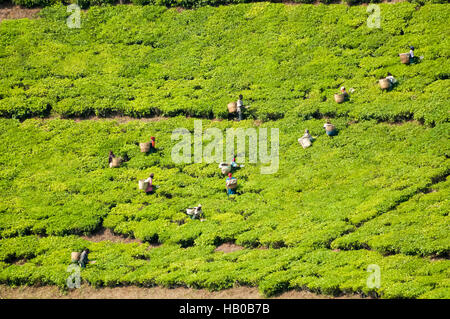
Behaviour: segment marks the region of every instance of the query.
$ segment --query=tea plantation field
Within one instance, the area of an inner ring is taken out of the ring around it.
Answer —
[[[181,11],[155,6],[139,6],[94,7],[81,14],[81,29],[69,28],[66,23],[67,7],[43,8],[40,20],[4,20],[0,26],[0,116],[20,118],[58,114],[66,117],[77,116],[119,114],[139,117],[156,115],[171,116],[183,115],[211,118],[227,118],[226,104],[242,93],[246,103],[251,105],[249,116],[265,120],[284,118],[289,112],[304,118],[319,116],[348,116],[362,120],[391,121],[413,119],[432,125],[448,121],[449,80],[450,68],[449,64],[450,4],[437,4],[418,7],[412,3],[380,4],[381,28],[368,28],[366,6],[327,5],[302,5],[296,6],[263,2]],[[399,82],[389,94],[381,94],[377,81],[391,72]],[[414,45],[416,57],[423,57],[419,63],[408,65],[400,64],[398,54],[409,51],[408,45]],[[355,90],[349,101],[341,105],[334,103],[333,96],[341,85]]]
[[[93,7],[82,14],[82,29],[68,29],[65,8],[51,7],[43,10],[40,20],[3,20],[0,25],[0,267],[0,283],[10,285],[56,285],[65,290],[71,252],[89,248],[94,262],[81,271],[82,281],[96,287],[125,285],[206,288],[215,291],[241,285],[258,287],[263,296],[272,296],[292,288],[330,295],[353,293],[388,298],[450,298],[450,203],[450,145],[448,57],[450,4],[430,4],[419,7],[411,3],[381,4],[382,29],[368,29],[366,7],[338,5],[292,5],[257,3],[181,11],[154,6]],[[239,184],[236,195],[226,196],[225,179],[215,163],[175,163],[170,153],[178,141],[172,139],[172,131],[182,127],[193,133],[195,121],[201,120],[203,130],[238,128],[279,129],[279,169],[273,174],[261,174],[262,163],[249,163],[235,172]],[[140,239],[142,243],[91,242],[79,236],[93,234],[106,227],[116,234]],[[240,94],[250,107],[243,122],[228,120],[226,105]],[[153,172],[156,193],[148,196],[137,188],[138,181]],[[391,71],[399,83],[389,92],[381,92],[376,81]],[[407,44],[415,45],[418,64],[403,65],[396,54],[407,51]],[[346,103],[336,105],[332,96],[342,85],[355,89]],[[185,213],[185,209],[202,203],[205,221],[191,220]],[[130,158],[119,168],[108,168],[107,151]],[[370,265],[378,265],[381,277],[380,287],[367,286]],[[137,143],[156,137],[157,153],[142,154]],[[316,139],[306,150],[296,142],[307,128]],[[326,118],[330,118],[340,133],[331,139],[322,128]],[[126,122],[119,119],[73,120],[92,115],[101,117],[126,115],[137,118]],[[244,249],[228,253],[214,250],[222,244],[232,242]],[[153,121],[138,119],[155,115],[168,117]]]

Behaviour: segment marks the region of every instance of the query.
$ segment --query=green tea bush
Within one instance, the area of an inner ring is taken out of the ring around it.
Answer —
[[[339,129],[339,135],[332,139],[319,137],[310,148],[299,152],[297,138],[307,126],[314,136],[324,136],[322,119],[299,122],[295,117],[277,121],[277,125],[281,131],[281,154],[279,171],[273,176],[259,175],[259,165],[248,165],[234,174],[240,180],[239,195],[228,201],[225,192],[225,180],[215,164],[185,164],[178,167],[163,167],[161,163],[171,164],[171,149],[175,142],[170,137],[174,127],[185,127],[192,129],[193,120],[179,118],[157,122],[130,122],[122,125],[114,121],[82,121],[78,123],[68,120],[27,120],[22,123],[12,120],[2,120],[4,146],[9,148],[3,152],[1,182],[9,191],[2,193],[5,200],[0,207],[2,213],[0,234],[4,237],[32,234],[51,235],[84,234],[93,232],[103,225],[117,233],[151,242],[177,244],[183,247],[213,245],[230,242],[252,248],[262,245],[275,248],[300,246],[314,248],[328,248],[335,239],[332,247],[348,249],[364,247],[360,240],[346,240],[359,234],[366,227],[358,228],[363,223],[371,223],[391,215],[399,205],[405,204],[446,176],[448,169],[444,156],[447,125],[425,128],[417,123],[395,125],[366,122],[349,124],[342,118],[335,123]],[[447,248],[430,239],[428,249],[422,240],[416,243],[422,250],[401,250],[406,254],[420,255],[445,254]],[[155,183],[158,187],[154,195],[146,195],[137,189],[137,181],[147,177],[151,171],[155,174]],[[139,152],[138,143],[153,135],[157,136],[158,153],[146,155]],[[203,205],[208,223],[190,220],[184,210],[200,203]],[[130,158],[120,168],[110,169],[107,164],[108,150]],[[204,127],[217,126],[222,129],[234,124],[204,120]],[[445,232],[445,223],[438,222],[430,233]],[[398,158],[396,164],[384,163],[382,159],[393,154]],[[410,245],[416,241],[413,231],[407,235]],[[386,239],[387,247],[393,244],[393,238]],[[386,252],[386,247],[378,245],[379,252]],[[327,187],[323,187],[322,180],[330,180]],[[250,120],[239,124],[252,126]],[[274,123],[264,123],[270,128]],[[368,233],[361,237],[368,240]]]
[[[132,3],[136,5],[153,5],[171,7],[194,8],[198,8],[204,6],[214,6],[235,4],[249,2],[253,1],[235,0],[183,0],[179,1],[171,0],[131,0]],[[1,0],[0,2],[9,2],[26,7],[34,7],[38,6],[43,7],[50,6],[56,4],[78,3],[82,8],[86,8],[90,6],[110,5],[119,3],[118,1],[108,0],[79,0],[75,1],[57,0]],[[407,0],[412,3],[419,5],[423,5],[427,3],[446,3],[446,0]],[[382,2],[379,0],[346,0],[343,1],[350,5],[366,3],[375,3]],[[293,2],[297,3],[310,4],[314,2],[313,0],[296,0]],[[320,2],[326,4],[332,3],[335,1],[329,0],[320,0]],[[277,0],[272,2],[278,2]]]
[[[272,296],[293,288],[331,295],[351,293],[389,298],[441,298],[448,295],[448,171],[448,72],[446,67],[445,26],[448,19],[447,5],[425,5],[417,10],[413,4],[381,4],[383,14],[382,29],[367,29],[365,7],[336,5],[324,6],[287,6],[282,4],[256,3],[178,11],[159,6],[94,8],[82,13],[82,29],[72,30],[65,26],[65,8],[49,7],[41,12],[42,20],[4,20],[0,25],[0,58],[4,71],[0,75],[0,118],[0,283],[11,285],[33,284],[66,286],[71,252],[90,248],[90,259],[97,261],[81,271],[82,281],[95,287],[124,285],[204,288],[217,291],[239,285],[257,286],[263,295]],[[226,197],[225,178],[214,163],[174,163],[171,156],[173,129],[184,127],[193,133],[195,116],[202,119],[203,128],[217,128],[224,133],[227,128],[278,128],[280,135],[279,170],[273,174],[261,174],[262,163],[248,163],[233,173],[238,180],[238,195]],[[228,117],[226,105],[241,93],[249,107],[246,120],[239,122],[220,120]],[[80,238],[106,228],[115,234],[138,239],[142,243],[93,242]],[[109,116],[116,115],[173,117],[154,121],[136,120],[39,119],[49,115],[62,117]],[[424,60],[412,65],[400,65],[397,54],[413,43]],[[377,264],[382,271],[382,287],[367,288],[367,266]],[[400,83],[388,92],[381,92],[376,80],[391,71]],[[138,181],[147,177],[154,172],[155,194],[148,195],[138,189]],[[354,89],[346,103],[336,104],[332,97],[341,85]],[[156,135],[157,152],[141,154],[138,144]],[[192,220],[186,214],[186,208],[202,204],[205,220]],[[129,159],[118,168],[108,168],[108,151]],[[297,142],[307,128],[316,140],[305,150]],[[330,139],[323,130],[326,116],[338,128],[338,135]],[[223,243],[234,243],[244,248],[229,254],[215,250]]]
[[[6,71],[0,75],[1,116],[23,118],[52,113],[65,117],[126,115],[134,117],[183,116],[228,119],[226,104],[243,94],[245,104],[250,105],[245,117],[267,121],[281,119],[293,113],[303,118],[335,117],[349,116],[356,120],[370,119],[395,122],[413,118],[430,125],[449,121],[445,103],[448,99],[448,75],[445,33],[441,29],[448,17],[447,5],[428,4],[417,10],[415,5],[405,2],[396,4],[380,4],[382,14],[381,29],[368,28],[366,7],[337,5],[323,6],[304,5],[300,6],[267,3],[241,4],[216,8],[207,6],[194,10],[179,11],[159,6],[143,6],[93,7],[81,15],[82,29],[68,29],[65,23],[68,14],[63,7],[49,7],[41,11],[42,20],[3,21],[0,32],[5,47],[0,57]],[[404,65],[399,62],[398,53],[408,50],[410,44],[417,46],[416,55],[425,57],[418,64]],[[390,92],[381,92],[376,81],[389,72],[398,79],[398,83]],[[354,90],[347,102],[336,105],[332,96],[343,85]]]
[[[61,1],[59,0],[12,0],[11,2],[13,2],[14,4],[30,8],[33,7],[43,7],[50,6],[61,3]],[[10,2],[11,1],[4,1],[5,2]]]
[[[436,184],[429,194],[419,194],[413,197],[408,201],[399,205],[396,209],[366,223],[355,232],[340,238],[333,242],[332,247],[339,248],[353,247],[357,246],[361,247],[365,245],[383,253],[400,253],[418,255],[427,255],[448,256],[450,249],[445,228],[449,227],[447,215],[449,210],[448,207],[448,181],[444,183]]]

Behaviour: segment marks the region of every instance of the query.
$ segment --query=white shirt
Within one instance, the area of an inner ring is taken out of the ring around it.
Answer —
[[[413,50],[409,50],[411,51],[408,53],[410,53],[410,57],[412,57],[413,59],[414,55],[414,51]]]
[[[195,208],[193,212],[192,211],[192,215],[195,217],[193,218],[200,218],[201,215],[203,215],[202,210],[197,208]]]
[[[151,184],[152,184],[152,178],[150,177],[146,179],[145,182],[147,182]]]
[[[304,138],[312,139],[312,137],[309,133],[306,133],[301,137]]]
[[[240,99],[238,99],[237,102],[237,110],[240,111],[242,106],[243,106],[243,101]]]
[[[391,75],[392,76],[387,76],[386,79],[388,80],[393,84],[397,82],[397,80]]]

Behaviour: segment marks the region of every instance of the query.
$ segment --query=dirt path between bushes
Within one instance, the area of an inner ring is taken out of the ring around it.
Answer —
[[[37,18],[37,13],[43,8],[27,8],[16,5],[9,3],[0,4],[0,21],[10,19],[20,19],[27,18],[32,19]],[[302,3],[298,3],[290,1],[284,1],[283,3],[290,6],[301,5],[305,5]],[[394,3],[403,2],[407,0],[383,0],[382,3]],[[178,12],[182,12],[188,9],[180,7],[173,7]],[[332,4],[343,4],[343,1],[333,1]],[[321,1],[316,1],[312,4],[319,5]],[[127,2],[123,5],[133,5]],[[360,5],[366,6],[369,4],[365,3]],[[119,4],[118,0],[116,4]],[[86,9],[82,11],[87,11]]]
[[[156,287],[146,288],[134,286],[95,288],[86,284],[77,289],[75,289],[64,292],[55,286],[42,286],[38,287],[32,286],[11,287],[6,285],[0,285],[0,299],[262,299],[257,287],[237,287],[220,291],[211,292],[205,289],[195,289],[183,287],[172,288]],[[335,297],[317,294],[307,291],[300,291],[292,290],[273,297],[275,299],[362,299],[363,297],[359,295],[344,295]],[[119,235],[114,234],[110,229],[103,228],[98,231],[88,236],[79,236],[83,239],[94,242],[108,241],[126,243],[138,243],[143,244],[140,240]],[[224,243],[216,248],[215,251],[220,251],[224,253],[229,253],[243,249],[244,247],[231,243]],[[20,260],[14,263],[20,265],[24,264],[26,261]],[[149,249],[159,246],[158,244],[150,244]],[[258,249],[266,249],[268,248],[262,247]]]
[[[137,239],[119,235],[115,234],[110,230],[112,229],[105,228],[101,228],[101,229],[89,235],[85,236],[79,236],[87,241],[96,242],[109,241],[117,243],[117,242],[122,243],[137,243],[142,244],[142,241],[141,241]]]
[[[143,244],[144,242],[138,239],[124,236],[123,235],[115,234],[111,229],[105,228],[101,228],[101,229],[89,235],[79,236],[88,241],[93,242],[97,242],[108,241],[116,243],[134,243]],[[220,251],[225,253],[229,253],[245,249],[245,247],[234,244],[235,243],[225,242],[217,247],[214,251]],[[149,249],[163,245],[158,243],[150,243],[146,242],[147,245],[149,245]],[[259,247],[256,249],[267,249],[267,247]]]
[[[16,5],[8,4],[0,4],[0,23],[2,20],[11,19],[20,19],[27,18],[32,19],[37,17],[37,13],[42,9],[40,8],[24,8]]]
[[[15,288],[4,285],[0,285],[0,299],[264,299],[259,293],[257,288],[251,287],[238,287],[215,292],[211,292],[203,289],[195,289],[180,287],[171,289],[159,287],[145,288],[130,286],[126,287],[106,288],[95,288],[85,285],[78,289],[71,290],[65,293],[61,292],[56,286],[34,287],[28,287],[24,286]],[[362,297],[358,295],[348,295],[335,297],[320,295],[305,291],[289,291],[270,299],[361,299]]]
[[[237,287],[220,291],[211,292],[205,289],[195,289],[183,287],[172,288],[156,287],[146,288],[134,286],[95,288],[85,284],[78,289],[75,289],[64,292],[55,286],[28,286],[12,287],[5,285],[0,285],[0,299],[262,299],[257,287]],[[136,243],[143,244],[140,240],[115,234],[108,228],[103,228],[98,231],[90,235],[79,237],[92,242],[97,242],[106,241],[126,243]],[[317,294],[307,291],[300,291],[292,290],[273,297],[275,299],[362,299],[363,297],[359,295],[344,295],[335,297]],[[220,251],[224,253],[229,253],[243,249],[244,247],[231,243],[224,243],[216,248],[215,251]],[[19,260],[13,264],[20,265],[24,264],[26,260]],[[157,244],[150,244],[149,249],[160,246]],[[257,249],[268,249],[265,247],[261,247]]]
[[[103,117],[93,116],[83,117],[67,118],[67,120],[73,119],[75,122],[88,121],[98,121],[111,120],[116,121],[120,124],[127,123],[131,121],[150,122],[156,122],[169,119],[172,117],[158,117],[160,116],[153,117],[149,117],[141,118],[126,116],[116,115],[118,116],[111,116]],[[56,116],[55,117],[51,117],[47,119],[56,119],[61,117]]]

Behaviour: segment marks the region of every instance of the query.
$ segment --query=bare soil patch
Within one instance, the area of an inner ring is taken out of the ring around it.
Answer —
[[[79,236],[82,238],[89,241],[94,242],[99,242],[108,241],[116,243],[133,243],[144,244],[144,242],[138,239],[125,236],[116,234],[110,229],[106,228],[102,228],[96,232],[86,236]],[[145,242],[145,244],[149,245],[148,250],[157,247],[161,246],[161,243],[151,243]]]
[[[4,20],[11,19],[19,19],[28,18],[30,19],[37,18],[37,13],[42,9],[38,8],[27,9],[29,8],[23,8],[19,6],[10,4],[0,4],[0,22]]]
[[[126,123],[132,121],[151,122],[155,122],[170,119],[166,117],[161,117],[141,118],[137,118],[126,116],[101,117],[95,116],[90,116],[92,117],[87,117],[83,118],[79,117],[75,118],[71,118],[76,122],[87,121],[93,121],[112,120],[116,121],[119,123]]]
[[[291,6],[305,5],[307,3],[302,3],[290,1],[282,1],[283,4]],[[344,2],[340,0],[336,0],[334,1],[333,1],[329,4],[343,4]],[[310,4],[317,6],[321,4],[326,5],[322,3],[321,2],[317,0]]]
[[[145,288],[130,286],[126,287],[106,288],[94,288],[87,285],[83,285],[78,289],[74,289],[64,293],[55,286],[35,287],[31,287],[23,286],[14,288],[4,285],[0,285],[0,299],[263,299],[256,287],[237,287],[216,292],[212,292],[202,289],[195,289],[180,287],[171,289],[160,287]],[[315,294],[307,291],[298,291],[292,290],[275,297],[272,299],[361,299],[362,297],[358,295],[348,295],[336,297]]]
[[[26,8],[8,3],[6,4],[0,4],[0,21],[10,19],[21,19],[26,18],[33,19],[38,18],[37,13],[43,8]],[[290,1],[284,1],[283,3],[290,6],[305,5],[301,3],[298,3]],[[394,3],[403,2],[406,0],[383,0],[382,3]],[[180,13],[188,9],[180,7],[174,7],[175,10]],[[343,4],[344,2],[340,0],[332,1],[332,4]],[[314,1],[313,5],[319,5],[322,3],[319,1]],[[133,5],[133,4],[124,2],[123,5]],[[364,3],[360,5],[366,6],[369,4]],[[120,1],[116,1],[116,5],[120,4]],[[88,11],[87,9],[83,9],[84,12]]]
[[[221,251],[225,253],[232,253],[230,252],[238,251],[244,249],[244,247],[237,245],[233,243],[224,243],[216,248],[215,251]]]
[[[422,123],[416,120],[404,120],[406,121],[389,122],[387,122],[388,125],[393,126],[399,126],[404,125],[409,123],[417,125],[423,125]]]
[[[27,263],[28,260],[26,259],[19,259],[17,260],[13,260],[15,261],[11,262],[11,264],[18,265],[25,265],[23,264]]]
[[[117,242],[124,243],[138,243],[142,244],[143,242],[137,239],[132,238],[123,236],[121,235],[114,234],[111,230],[106,228],[103,228],[98,231],[90,235],[84,236],[79,236],[82,238],[89,241],[94,242],[109,241],[117,243]]]
[[[179,13],[180,13],[187,10],[186,8],[180,7],[175,7],[175,10]]]
[[[433,262],[441,261],[446,260],[448,260],[450,256],[449,255],[448,253],[443,255],[438,255],[434,254],[430,256],[429,255],[429,259]]]
[[[255,120],[254,123],[255,126],[259,126],[263,123],[262,120]]]

